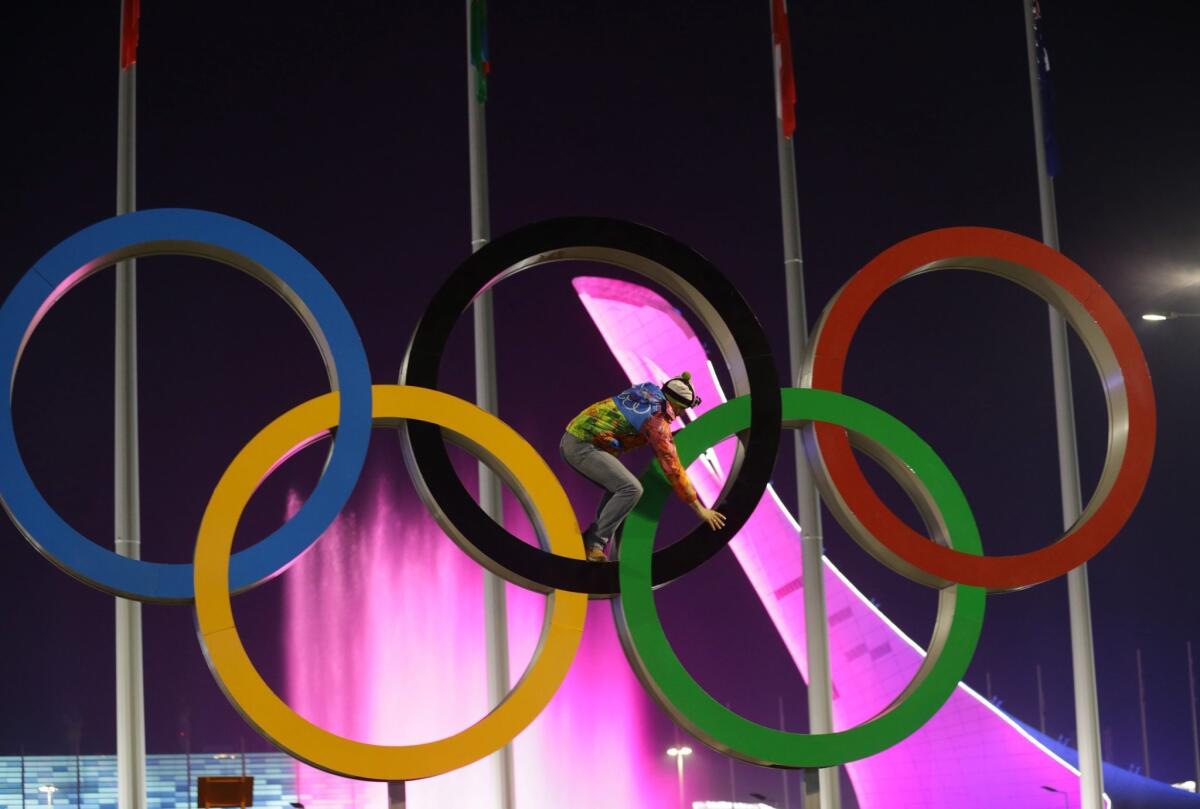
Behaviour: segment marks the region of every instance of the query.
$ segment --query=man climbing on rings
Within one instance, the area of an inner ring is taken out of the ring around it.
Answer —
[[[560,442],[560,454],[571,467],[604,490],[595,519],[582,533],[588,561],[607,561],[608,546],[625,518],[635,507],[643,492],[642,484],[615,456],[649,443],[678,497],[715,531],[725,524],[724,516],[701,503],[678,457],[670,426],[683,409],[695,407],[701,402],[690,382],[691,373],[685,372],[658,386],[648,382],[635,385],[608,399],[592,404],[570,422]]]

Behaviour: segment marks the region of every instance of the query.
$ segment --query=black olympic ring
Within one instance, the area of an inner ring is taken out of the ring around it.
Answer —
[[[711,558],[735,536],[759,504],[773,471],[781,433],[780,381],[768,340],[754,314],[734,285],[698,252],[662,233],[642,225],[605,218],[579,217],[549,220],[522,227],[487,244],[461,264],[433,296],[409,344],[399,378],[399,384],[437,389],[442,351],[457,320],[480,294],[509,276],[538,265],[565,260],[598,261],[631,270],[659,284],[680,298],[711,332],[732,377],[734,395],[751,394],[751,430],[739,435],[739,452],[719,501],[727,523],[716,532],[701,524],[680,539],[653,554],[652,585],[658,587],[684,575]],[[620,592],[618,563],[573,560],[530,546],[495,522],[475,501],[455,473],[438,426],[406,420],[401,430],[405,461],[421,499],[445,531],[471,557],[497,575],[525,587],[544,592],[557,589],[610,598]]]

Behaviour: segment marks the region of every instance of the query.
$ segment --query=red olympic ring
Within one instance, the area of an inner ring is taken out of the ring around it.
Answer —
[[[809,344],[801,379],[804,386],[842,392],[845,363],[850,343],[865,313],[888,288],[902,280],[940,269],[968,269],[998,275],[1030,289],[1057,309],[1085,343],[1101,375],[1109,414],[1108,451],[1097,488],[1077,522],[1057,541],[1034,552],[1002,556],[970,556],[937,544],[910,528],[879,499],[862,472],[845,431],[831,424],[811,424],[813,467],[830,507],[857,540],[869,551],[911,579],[937,587],[963,583],[999,591],[1016,590],[1055,578],[1086,562],[1110,542],[1128,519],[1147,482],[1155,443],[1156,421],[1153,389],[1144,356],[1128,322],[1102,287],[1080,267],[1057,251],[1026,237],[990,228],[959,227],[932,231],[907,239],[886,250],[853,276],[828,304]]]

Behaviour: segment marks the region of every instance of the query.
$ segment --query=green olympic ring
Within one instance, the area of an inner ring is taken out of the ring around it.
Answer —
[[[709,695],[687,672],[671,648],[658,617],[651,585],[651,560],[658,519],[670,488],[656,463],[643,476],[644,495],[636,510],[627,518],[619,552],[620,594],[614,603],[615,620],[630,663],[663,708],[688,731],[713,748],[754,764],[791,768],[831,767],[877,754],[913,734],[944,705],[966,673],[981,633],[987,589],[959,584],[940,590],[938,617],[929,651],[912,682],[891,704],[871,720],[844,731],[822,734],[791,733],[754,723],[734,713]],[[784,427],[799,428],[810,422],[828,422],[845,428],[865,452],[909,467],[916,480],[899,481],[910,491],[924,492],[936,507],[933,532],[957,551],[982,556],[982,547],[974,517],[956,480],[935,452],[907,426],[877,408],[849,396],[825,390],[789,388],[781,390]],[[742,396],[709,411],[675,435],[679,456],[685,467],[708,448],[750,426],[750,396]]]

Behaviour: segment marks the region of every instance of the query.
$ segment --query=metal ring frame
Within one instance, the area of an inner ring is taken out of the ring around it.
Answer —
[[[947,269],[965,269],[997,275],[1029,289],[1059,311],[1085,344],[1099,373],[1108,407],[1108,442],[1105,462],[1096,490],[1078,521],[1057,541],[1034,552],[1004,556],[972,557],[929,542],[894,515],[872,490],[853,455],[846,434],[833,425],[817,424],[805,430],[815,473],[829,507],[861,546],[882,562],[914,581],[937,587],[956,582],[986,587],[992,591],[1015,591],[1062,575],[1093,557],[1116,536],[1141,496],[1151,467],[1156,431],[1154,397],[1148,369],[1134,333],[1114,302],[1094,279],[1062,254],[1032,239],[1008,232],[984,228],[950,228],[918,235],[891,247],[855,274],[827,305],[809,342],[802,372],[802,385],[841,392],[845,362],[852,336],[865,313],[889,286],[920,274]]]
[[[982,630],[986,590],[955,584],[939,591],[937,617],[929,651],[910,684],[878,716],[845,731],[814,735],[782,731],[746,720],[711,697],[686,671],[672,649],[659,622],[649,581],[649,562],[659,513],[670,489],[659,467],[653,466],[642,479],[645,492],[635,512],[628,518],[620,553],[621,593],[613,608],[626,654],[648,690],[672,718],[713,748],[758,765],[797,768],[829,767],[874,755],[913,734],[942,707],[965,675]],[[964,554],[982,554],[978,530],[966,500],[954,478],[934,451],[909,428],[879,409],[846,395],[822,390],[790,388],[782,391],[783,426],[795,429],[814,421],[833,424],[850,432],[855,444],[890,471],[927,520],[926,524],[937,541]],[[680,457],[685,464],[747,424],[750,404],[742,396],[706,413],[676,435]]]
[[[311,496],[295,516],[267,538],[233,556],[232,588],[241,593],[279,573],[317,539],[338,514],[353,489],[364,461],[370,432],[370,377],[364,348],[348,312],[325,278],[293,248],[261,229],[240,220],[211,212],[183,209],[157,209],[110,218],[77,232],[44,255],[20,280],[0,308],[0,367],[11,367],[9,395],[0,398],[0,498],[12,521],[38,551],[68,574],[106,593],[145,602],[180,603],[193,599],[191,565],[149,562],[120,556],[88,539],[67,524],[39,493],[22,461],[12,421],[12,386],[26,342],[47,311],[74,286],[101,269],[122,260],[159,255],[187,255],[219,261],[251,275],[281,296],[301,317],[320,350],[333,390],[343,390],[339,431],[324,472]]]
[[[587,596],[558,590],[549,595],[540,642],[527,671],[506,698],[483,719],[460,732],[437,741],[413,745],[391,746],[358,742],[326,731],[299,716],[271,690],[250,661],[236,629],[227,582],[232,541],[242,511],[259,482],[292,450],[338,425],[338,394],[329,393],[298,406],[269,424],[237,455],[215,489],[204,514],[196,545],[194,570],[198,632],[209,665],[222,690],[246,720],[263,735],[295,757],[323,770],[360,779],[388,781],[413,780],[441,774],[474,762],[502,748],[541,712],[566,676],[578,648],[587,611]],[[434,390],[381,384],[372,390],[374,424],[395,426],[400,419],[423,419],[443,426],[451,438],[508,479],[524,501],[536,506],[529,511],[543,547],[567,558],[583,558],[573,509],[556,477],[535,450],[504,422],[462,399]]]
[[[714,532],[702,524],[655,555],[654,582],[657,587],[694,569],[730,542],[758,504],[772,472],[779,439],[778,372],[761,326],[735,287],[700,254],[657,231],[623,221],[593,218],[550,220],[521,228],[483,247],[460,266],[433,297],[410,342],[400,377],[401,384],[436,388],[442,351],[458,318],[480,294],[503,279],[535,266],[563,260],[599,261],[632,270],[672,291],[696,314],[713,336],[729,369],[736,394],[753,394],[753,415],[743,457],[740,450],[720,501],[727,521],[724,528]],[[413,422],[402,429],[406,461],[420,496],[445,531],[477,562],[509,581],[541,592],[553,587],[608,598],[619,589],[618,564],[567,560],[543,553],[510,534],[482,510],[459,480],[435,426]]]

